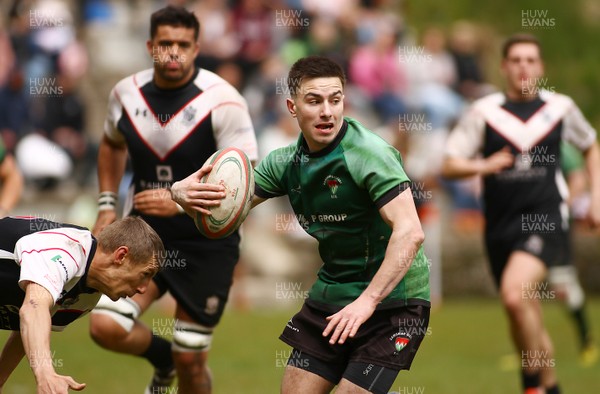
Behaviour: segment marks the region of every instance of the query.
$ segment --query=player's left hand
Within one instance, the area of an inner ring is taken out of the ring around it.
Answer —
[[[347,338],[353,338],[356,334],[360,326],[372,315],[377,305],[364,297],[360,297],[348,305],[338,312],[326,318],[329,322],[322,335],[325,337],[331,335],[329,342],[332,345],[336,343],[343,344]]]
[[[163,217],[170,217],[180,213],[176,203],[171,198],[171,193],[166,189],[151,189],[149,190],[145,190],[134,195],[133,201],[133,205],[135,209],[146,215],[149,215]]]

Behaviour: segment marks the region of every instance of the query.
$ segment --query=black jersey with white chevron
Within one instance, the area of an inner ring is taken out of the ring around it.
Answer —
[[[215,74],[203,69],[197,69],[192,79],[185,85],[176,89],[161,89],[153,83],[153,69],[148,69],[121,80],[111,92],[105,130],[106,136],[117,144],[126,143],[133,168],[133,194],[145,190],[162,189],[198,170],[207,159],[218,149],[234,146],[244,150],[252,161],[257,157],[256,139],[245,100],[232,86]],[[163,239],[197,239],[201,238],[192,221],[186,214],[167,218],[145,215],[132,211],[145,219]],[[219,242],[237,242],[237,234],[230,241],[224,240]]]
[[[523,232],[562,232],[568,230],[568,208],[565,201],[568,196],[568,189],[560,167],[560,143],[563,139],[572,143],[581,150],[585,150],[595,141],[596,133],[570,98],[560,94],[544,92],[532,101],[517,102],[509,101],[503,93],[497,93],[476,101],[449,137],[447,152],[449,156],[469,158],[477,154],[487,157],[506,147],[515,156],[513,165],[496,174],[484,177],[484,203],[487,235],[496,237]]]

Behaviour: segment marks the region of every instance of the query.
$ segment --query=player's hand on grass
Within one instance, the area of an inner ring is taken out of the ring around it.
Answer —
[[[117,215],[115,210],[112,209],[108,210],[102,210],[98,212],[98,216],[91,233],[95,236],[98,236],[102,229],[107,226],[113,222],[117,219]]]
[[[86,386],[86,384],[82,384],[75,381],[72,377],[68,376],[59,375],[54,372],[52,372],[38,379],[37,386],[37,394],[68,394],[70,390],[79,391],[83,390]]]
[[[514,156],[510,151],[509,147],[505,146],[505,147],[486,158],[482,162],[482,166],[480,172],[480,174],[485,176],[498,173],[507,168],[512,166],[514,162]]]
[[[206,208],[220,205],[220,200],[225,198],[225,188],[221,185],[202,183],[201,179],[212,170],[212,165],[207,165],[180,181],[174,183],[171,188],[171,198],[181,206],[192,218],[197,211],[205,215],[211,215],[211,211]]]
[[[174,216],[180,213],[178,206],[171,198],[171,193],[166,189],[150,189],[135,194],[133,200],[133,207],[140,212],[146,215],[149,215],[163,217],[169,217]]]
[[[343,344],[349,338],[353,338],[356,334],[360,326],[368,319],[369,319],[375,310],[376,304],[364,297],[360,297],[335,314],[327,317],[329,323],[323,332],[324,337],[331,335],[329,343],[333,345],[336,343]]]

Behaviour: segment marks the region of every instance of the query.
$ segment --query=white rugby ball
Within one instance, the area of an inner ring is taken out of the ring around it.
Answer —
[[[217,239],[225,237],[237,230],[248,214],[250,209],[254,193],[254,175],[252,165],[246,154],[240,149],[231,147],[218,150],[203,165],[212,164],[213,168],[210,173],[206,175],[200,181],[204,183],[217,184],[224,186],[226,195],[219,206],[210,207],[211,215],[205,215],[197,212],[195,216],[195,224],[199,231],[208,238]]]

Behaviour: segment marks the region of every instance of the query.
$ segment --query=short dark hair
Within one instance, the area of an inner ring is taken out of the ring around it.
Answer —
[[[343,88],[345,85],[346,80],[343,69],[337,63],[326,57],[322,56],[309,56],[297,60],[292,66],[289,72],[287,82],[289,90],[291,96],[296,96],[299,88],[303,81],[315,78],[330,77],[336,77],[340,79]]]
[[[504,43],[502,47],[502,55],[503,59],[506,59],[510,50],[512,46],[517,44],[526,43],[533,44],[537,46],[541,58],[542,52],[541,44],[538,38],[533,35],[529,34],[519,33],[520,34],[515,34],[509,37]]]
[[[150,39],[154,38],[157,32],[158,26],[165,25],[177,27],[191,28],[194,29],[194,39],[197,40],[199,35],[200,25],[198,20],[194,13],[189,11],[183,7],[168,6],[154,12],[151,16],[150,25]]]

